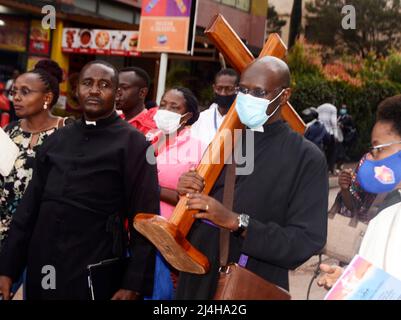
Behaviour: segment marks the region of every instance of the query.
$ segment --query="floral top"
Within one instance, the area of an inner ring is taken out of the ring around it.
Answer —
[[[32,177],[34,159],[38,148],[48,136],[54,132],[58,127],[53,127],[43,132],[35,133],[26,132],[21,129],[20,121],[10,123],[6,128],[5,131],[11,139],[19,148],[19,153],[12,170],[9,175],[5,177],[0,174],[0,248],[3,240],[6,236],[10,226],[12,216],[15,212]],[[37,139],[37,141],[33,147],[30,146],[32,141]]]

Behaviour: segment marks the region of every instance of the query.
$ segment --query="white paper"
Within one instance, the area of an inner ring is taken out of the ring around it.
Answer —
[[[392,276],[381,269],[376,267],[369,262],[357,254],[334,285],[324,298],[326,300],[401,300],[401,281]]]
[[[4,176],[5,177],[9,175],[14,165],[19,153],[19,149],[17,146],[9,137],[3,130],[0,126],[0,174]]]

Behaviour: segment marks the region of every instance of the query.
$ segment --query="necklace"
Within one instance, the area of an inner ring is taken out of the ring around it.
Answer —
[[[22,121],[20,122],[20,126],[21,130],[22,130],[29,133],[34,134],[38,134],[43,132],[46,131],[50,130],[57,127],[59,122],[61,118],[54,118],[54,120],[58,120],[55,123],[49,126],[41,128],[37,130],[32,130],[28,128],[27,121],[25,124],[24,128],[22,128]]]

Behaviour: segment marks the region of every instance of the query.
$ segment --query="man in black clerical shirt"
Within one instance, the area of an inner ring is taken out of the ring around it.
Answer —
[[[254,141],[243,141],[254,144],[254,171],[248,175],[240,175],[236,177],[233,209],[229,210],[221,204],[227,165],[223,170],[209,196],[198,193],[203,189],[204,181],[196,172],[189,172],[180,177],[178,188],[179,193],[188,197],[187,205],[189,210],[201,210],[194,217],[198,219],[194,224],[188,236],[190,243],[208,257],[211,265],[210,271],[203,276],[184,273],[180,274],[177,291],[177,299],[212,299],[217,287],[219,255],[219,227],[232,231],[230,238],[229,262],[239,263],[265,279],[288,290],[288,270],[296,268],[320,250],[326,243],[328,187],[327,167],[324,155],[315,145],[290,129],[282,119],[280,109],[287,101],[290,95],[290,75],[288,67],[283,61],[273,57],[262,57],[248,66],[241,76],[235,109],[242,123],[246,125],[247,130],[253,130]],[[214,225],[203,221],[210,220]],[[243,146],[242,150],[249,150]]]
[[[156,167],[147,163],[145,156],[148,144],[142,134],[120,118],[114,110],[115,97],[118,86],[118,74],[115,68],[107,62],[94,61],[87,64],[80,73],[77,95],[84,112],[82,119],[59,130],[38,149],[34,169],[33,178],[17,211],[13,218],[9,234],[0,253],[0,293],[8,300],[11,283],[18,279],[27,265],[27,299],[88,299],[87,266],[108,259],[127,256],[127,250],[131,256],[122,278],[120,288],[111,298],[121,300],[136,299],[142,295],[150,295],[152,291],[154,264],[154,253],[151,244],[131,227],[133,218],[137,212],[159,212],[158,184]],[[53,270],[55,278],[52,286],[43,286],[43,277],[50,275],[45,270]],[[123,221],[129,220],[129,235],[124,230]]]

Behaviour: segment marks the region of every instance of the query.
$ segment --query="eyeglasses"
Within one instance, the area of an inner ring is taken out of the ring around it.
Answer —
[[[21,97],[25,97],[35,92],[39,92],[43,93],[43,91],[39,90],[34,90],[27,88],[24,87],[20,89],[14,89],[14,88],[10,91],[10,95],[14,97],[19,93],[19,94]]]
[[[244,94],[249,94],[255,97],[259,98],[263,98],[267,96],[270,92],[267,91],[262,89],[257,88],[255,89],[251,89],[245,88],[240,86],[240,87],[237,88],[237,93],[240,92]],[[280,89],[279,87],[278,89]],[[283,89],[282,87],[281,89]]]
[[[215,86],[215,91],[219,92],[217,93],[222,93],[223,91],[228,94],[232,94],[236,93],[237,89],[237,87],[233,86]]]
[[[401,141],[394,141],[396,142],[392,142],[375,146],[370,147],[369,149],[369,153],[374,157],[376,157],[382,150],[382,149],[395,144],[401,144]]]

